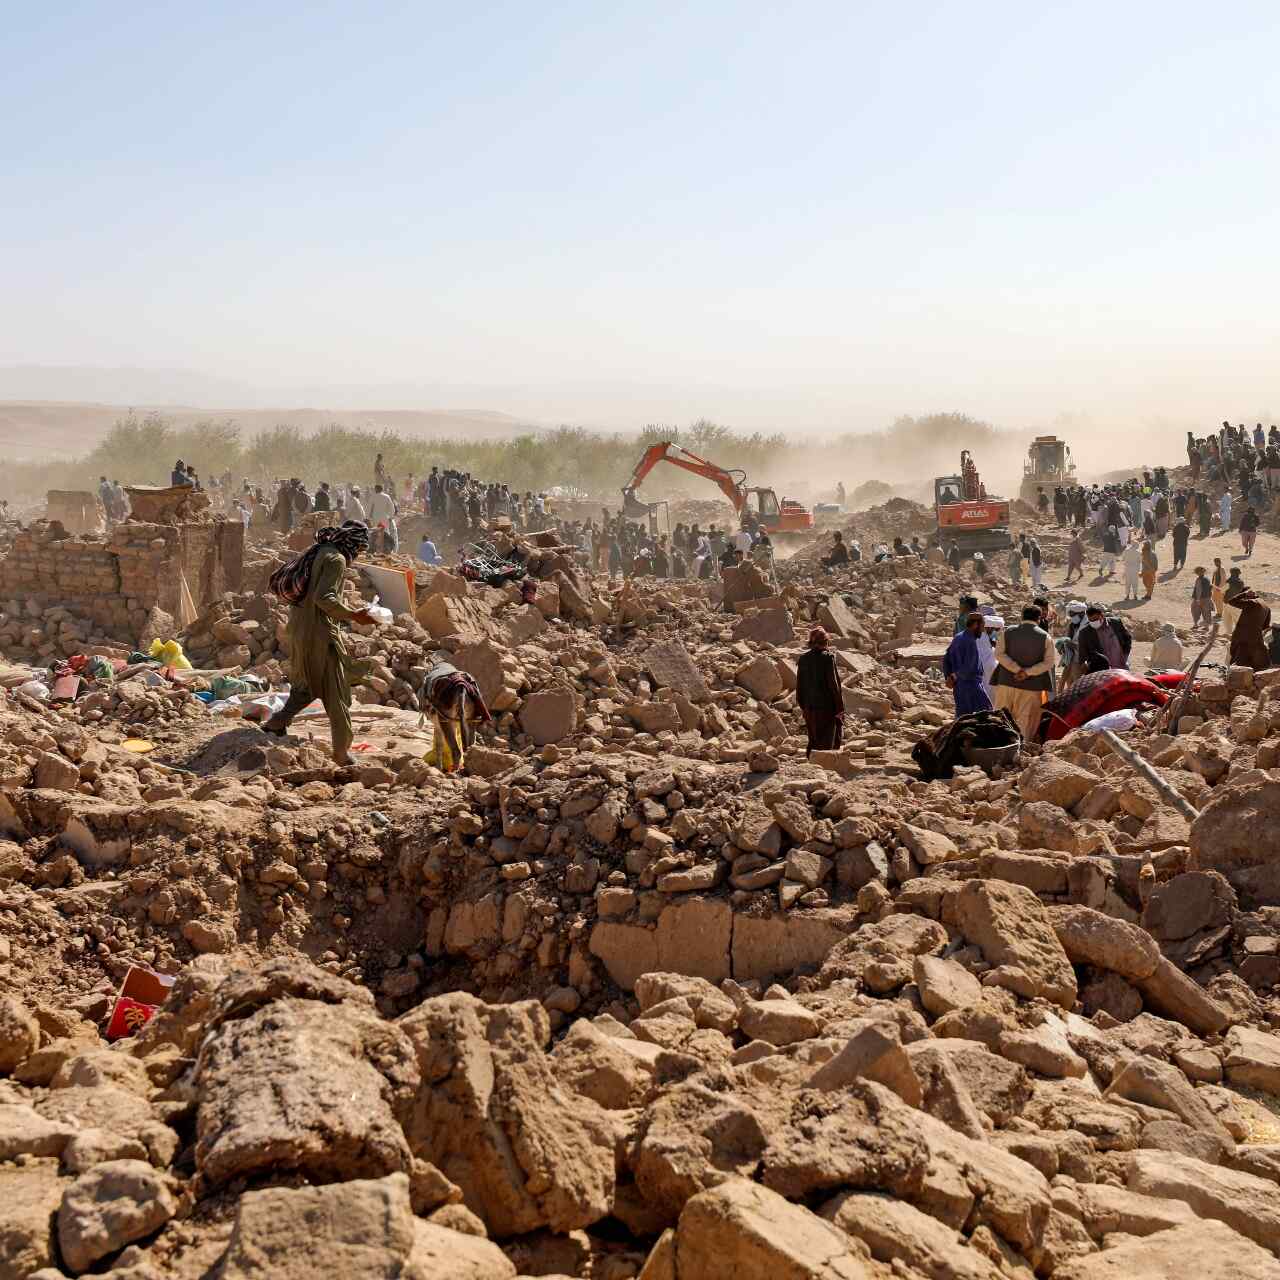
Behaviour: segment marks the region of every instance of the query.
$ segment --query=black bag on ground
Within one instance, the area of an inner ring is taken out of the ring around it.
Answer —
[[[1003,708],[999,710],[982,711],[961,717],[942,727],[930,736],[917,742],[911,752],[912,758],[920,769],[922,780],[951,779],[956,765],[966,763],[966,748],[999,749],[1022,745],[1022,736],[1009,712]]]

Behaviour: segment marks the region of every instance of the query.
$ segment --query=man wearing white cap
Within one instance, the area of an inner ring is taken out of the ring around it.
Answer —
[[[1079,632],[1087,621],[1087,603],[1080,600],[1071,600],[1066,607],[1067,619],[1067,632],[1065,637],[1055,642],[1056,646],[1062,655],[1063,665],[1063,675],[1059,685],[1060,689],[1066,689],[1085,671],[1079,657]]]
[[[1139,596],[1140,574],[1142,562],[1142,548],[1137,539],[1132,537],[1122,556],[1125,582],[1125,601],[1138,600]]]
[[[991,606],[986,606],[983,610],[985,618],[984,632],[978,638],[979,653],[983,672],[982,684],[990,698],[992,695],[992,676],[996,667],[995,641],[1005,626],[1003,617],[985,611]]]
[[[1173,624],[1165,622],[1161,627],[1160,633],[1152,646],[1150,658],[1150,665],[1153,670],[1182,670],[1184,656],[1183,647],[1176,634]]]

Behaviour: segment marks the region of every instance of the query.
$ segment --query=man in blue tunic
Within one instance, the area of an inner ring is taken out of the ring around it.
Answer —
[[[955,635],[944,657],[943,670],[948,688],[953,690],[957,718],[980,711],[992,709],[992,702],[983,685],[983,669],[981,651],[977,641],[984,628],[984,619],[981,613],[974,611],[967,616],[964,630]]]

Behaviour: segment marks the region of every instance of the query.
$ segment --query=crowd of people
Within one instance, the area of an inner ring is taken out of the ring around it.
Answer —
[[[248,527],[256,522],[287,534],[295,528],[303,515],[313,512],[332,512],[336,523],[351,519],[369,525],[373,551],[400,550],[399,522],[407,513],[428,516],[441,532],[466,537],[502,518],[516,531],[535,531],[552,526],[550,501],[545,493],[512,491],[506,484],[479,481],[466,472],[433,466],[429,475],[419,479],[411,475],[401,484],[387,472],[382,453],[374,459],[370,484],[320,482],[313,491],[298,477],[282,478],[259,484],[245,478],[237,489],[230,471],[204,482],[193,467],[178,459],[171,473],[171,485],[188,485],[208,494],[215,511],[238,515]]]
[[[313,491],[296,476],[259,485],[245,479],[237,491],[230,472],[203,482],[193,469],[179,459],[172,470],[171,483],[188,485],[207,493],[215,510],[240,516],[247,528],[256,521],[288,535],[309,512],[332,512],[334,525],[353,520],[369,526],[372,552],[401,552],[400,523],[407,514],[422,515],[429,523],[413,552],[428,564],[444,564],[440,548],[447,536],[463,544],[505,528],[516,534],[554,531],[560,545],[571,548],[582,565],[615,576],[674,579],[718,577],[724,569],[748,560],[767,571],[773,566],[773,542],[757,515],[747,511],[736,529],[680,522],[669,533],[659,532],[654,522],[638,523],[602,507],[601,519],[565,520],[555,514],[556,499],[542,492],[512,490],[506,483],[482,481],[465,472],[433,466],[427,476],[400,484],[387,473],[381,453],[374,460],[372,485],[319,483]],[[110,516],[116,510],[114,488],[104,478],[101,496]],[[861,554],[854,542],[853,558]]]
[[[1088,536],[1097,542],[1099,578],[1107,581],[1122,573],[1126,603],[1152,600],[1160,567],[1160,544],[1169,536],[1171,570],[1176,574],[1186,568],[1192,539],[1205,540],[1213,534],[1216,521],[1218,535],[1234,530],[1239,534],[1242,559],[1251,558],[1262,521],[1280,482],[1280,442],[1280,431],[1275,426],[1266,434],[1259,423],[1251,437],[1244,427],[1231,428],[1225,422],[1220,432],[1203,440],[1187,436],[1192,485],[1171,485],[1166,468],[1156,468],[1119,484],[1055,489],[1052,500],[1041,489],[1037,504],[1046,517],[1051,506],[1058,525],[1072,527],[1064,586],[1085,578]],[[1228,572],[1216,556],[1212,570],[1195,565],[1190,598],[1191,623],[1196,629],[1223,622],[1228,636],[1234,631],[1234,615],[1228,600],[1246,590],[1238,568]],[[1036,548],[1028,549],[1026,540],[1010,551],[1009,576],[1017,584],[1023,579],[1019,567],[1027,565]],[[1216,499],[1197,484],[1202,476],[1206,484],[1227,485]],[[1238,485],[1239,498],[1232,494],[1231,483]]]
[[[953,692],[957,717],[985,710],[1007,708],[1027,740],[1034,740],[1042,705],[1051,693],[1068,686],[1086,672],[1128,668],[1133,641],[1125,622],[1098,602],[1070,601],[1061,624],[1047,595],[1038,595],[1022,610],[1020,619],[1009,627],[992,605],[980,606],[976,596],[962,596],[953,638],[943,661],[943,675]],[[1171,667],[1182,663],[1181,645],[1169,627],[1176,652],[1167,645],[1162,656]]]
[[[1173,572],[1186,568],[1191,538],[1210,538],[1216,518],[1219,534],[1238,531],[1243,559],[1251,558],[1262,518],[1280,487],[1280,429],[1223,425],[1219,431],[1202,439],[1187,433],[1190,484],[1172,485],[1167,469],[1159,466],[1120,483],[1039,490],[1036,503],[1041,515],[1073,530],[1067,553],[1065,587],[1085,578],[1086,536],[1097,540],[1101,581],[1123,574],[1124,603],[1152,600],[1160,566],[1158,548],[1167,535],[1171,539]],[[1047,596],[1038,595],[1012,627],[990,605],[979,606],[976,596],[965,596],[942,668],[959,716],[985,710],[1007,708],[1026,738],[1034,738],[1043,702],[1088,672],[1128,668],[1134,643],[1124,620],[1098,602],[1070,601],[1060,625]],[[1227,569],[1221,557],[1212,557],[1212,569],[1195,565],[1190,594],[1191,625],[1198,630],[1218,625],[1230,640],[1228,662],[1259,669],[1280,664],[1280,625],[1272,626],[1270,610],[1245,583],[1239,564]],[[1023,534],[1008,551],[1008,578],[1016,586],[1042,587],[1044,558],[1034,537]],[[1165,623],[1152,646],[1148,667],[1152,671],[1181,670],[1185,654],[1172,623]],[[958,569],[959,551],[952,543],[947,557]],[[986,568],[975,558],[975,578],[981,581]],[[1206,490],[1224,486],[1216,500]]]
[[[1048,597],[1040,596],[1022,610],[1020,622],[1008,628],[992,606],[980,606],[975,596],[962,597],[954,635],[943,660],[943,674],[953,692],[957,717],[987,710],[1007,708],[1026,740],[1034,741],[1044,703],[1088,673],[1129,669],[1134,640],[1123,620],[1098,602],[1071,601],[1061,627]],[[1233,570],[1235,588],[1229,586],[1224,605],[1235,613],[1228,662],[1257,670],[1280,665],[1280,626],[1272,626],[1270,610],[1240,581],[1237,570]],[[1146,669],[1153,672],[1180,672],[1184,664],[1185,652],[1172,624],[1164,623],[1152,646]]]
[[[550,530],[585,566],[611,576],[708,579],[749,560],[769,572],[774,548],[768,532],[748,510],[737,529],[680,522],[668,533],[602,508],[601,519],[561,521],[549,496],[433,466],[427,476],[398,485],[377,454],[371,485],[319,483],[313,492],[297,477],[261,486],[246,480],[236,492],[230,472],[203,482],[194,468],[178,460],[170,483],[208,491],[215,508],[289,533],[308,512],[332,512],[335,530],[365,529],[370,550],[397,551],[401,515],[418,512],[430,521],[416,552],[428,564],[443,563],[433,530],[464,540],[503,528],[517,533]],[[1215,515],[1221,532],[1238,528],[1244,559],[1252,554],[1261,518],[1280,482],[1280,430],[1233,428],[1225,421],[1218,432],[1203,439],[1187,434],[1190,484],[1174,485],[1162,466],[1120,483],[1039,490],[1039,514],[1071,529],[1064,587],[1084,579],[1087,538],[1097,539],[1101,580],[1123,572],[1126,603],[1153,599],[1159,564],[1158,545],[1171,536],[1173,572],[1184,569],[1194,525],[1201,540],[1210,536]],[[1070,601],[1061,620],[1043,588],[1047,559],[1035,534],[1023,532],[1011,545],[1005,562],[1010,583],[1037,593],[1011,624],[972,594],[964,596],[942,667],[958,716],[1005,708],[1027,740],[1035,740],[1044,702],[1088,673],[1128,669],[1134,641],[1123,619],[1098,602]],[[1280,626],[1272,627],[1269,609],[1245,585],[1238,565],[1228,570],[1214,556],[1212,569],[1195,566],[1190,599],[1193,628],[1224,624],[1231,639],[1230,660],[1259,668],[1280,664]],[[813,749],[838,743],[844,704],[824,631],[815,627],[800,667],[798,697]],[[959,545],[899,538],[872,547],[869,560],[915,557],[963,566]],[[1179,670],[1185,654],[1173,626],[1165,623],[1149,654],[1153,670]],[[819,565],[829,572],[863,560],[862,545],[837,530]],[[110,521],[127,519],[130,499],[121,484],[101,476],[98,495]],[[973,555],[974,578],[980,582],[988,571],[983,554]],[[1215,502],[1199,483],[1225,488]]]

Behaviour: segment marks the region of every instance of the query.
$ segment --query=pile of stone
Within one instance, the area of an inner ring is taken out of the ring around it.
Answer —
[[[719,583],[613,582],[578,571],[564,549],[531,539],[532,593],[425,574],[412,615],[351,635],[353,653],[379,660],[366,700],[407,726],[421,675],[438,654],[474,674],[494,712],[457,775],[441,775],[412,734],[342,769],[312,742],[270,740],[248,725],[211,724],[189,690],[120,686],[53,709],[8,696],[0,707],[0,1125],[0,1277],[108,1274],[131,1280],[299,1275],[620,1280],[1109,1280],[1272,1280],[1280,1270],[1280,701],[1280,673],[1234,669],[1126,736],[1137,761],[1081,731],[996,773],[961,766],[949,780],[919,781],[908,750],[952,715],[938,672],[899,661],[913,644],[946,640],[964,580],[942,565],[905,560],[819,575],[804,561],[771,575],[744,568]],[[287,670],[286,618],[274,599],[224,595],[182,637],[194,662],[279,679]],[[812,624],[830,631],[847,711],[842,748],[804,759],[795,665]],[[101,1032],[120,980],[136,964],[173,977],[171,993],[152,1021],[111,1045]],[[121,741],[143,722],[169,721],[162,751],[137,755]],[[1011,613],[1024,597],[996,578],[989,597]]]
[[[91,1021],[102,1001],[93,995],[61,1007],[0,1000],[0,1145],[9,1195],[2,1261],[11,1273],[51,1279],[106,1268],[134,1277],[285,1274],[296,1256],[344,1275],[640,1277],[713,1280],[726,1275],[1084,1280],[1275,1276],[1280,1239],[1273,1117],[1253,1099],[1280,1093],[1280,1044],[1269,1009],[1233,974],[1205,989],[1187,976],[1145,924],[1172,919],[1150,899],[1143,925],[1127,920],[1119,903],[1048,902],[1019,875],[961,873],[947,859],[889,889],[891,874],[866,881],[856,915],[832,933],[821,956],[744,947],[742,957],[767,969],[723,974],[707,916],[655,926],[657,963],[638,962],[609,1006],[592,1015],[575,985],[549,989],[540,1001],[485,1000],[461,991],[418,999],[394,1022],[380,1015],[368,989],[287,959],[238,970],[215,955],[184,971],[159,1015],[132,1039],[108,1048]],[[1097,1005],[1097,991],[1138,992],[1137,1008]],[[565,938],[583,966],[581,930],[567,920]],[[797,819],[777,800],[774,821]]]
[[[104,653],[124,652],[121,640],[102,629],[99,623],[64,607],[45,607],[35,598],[6,600],[0,608],[0,649],[8,658],[44,665],[91,650]]]
[[[868,557],[875,545],[882,542],[889,547],[897,536],[909,543],[914,534],[924,543],[936,528],[936,519],[932,508],[905,498],[895,497],[886,502],[841,518],[837,526],[828,526],[818,538],[797,548],[786,562],[811,568],[820,557],[829,551],[831,543],[830,528],[840,527],[846,541],[857,540]]]

